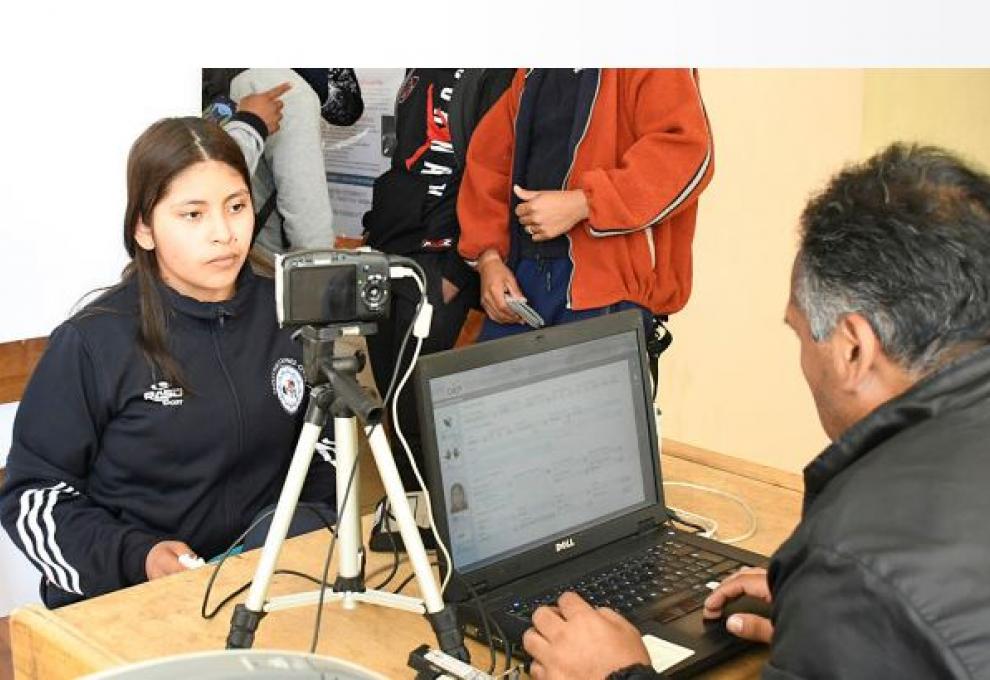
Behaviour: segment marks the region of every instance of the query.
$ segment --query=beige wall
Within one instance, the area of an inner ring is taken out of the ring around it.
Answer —
[[[866,71],[863,125],[862,154],[866,156],[895,140],[919,141],[945,147],[990,171],[990,69],[876,69]]]
[[[700,77],[715,138],[716,177],[702,198],[695,247],[695,288],[687,308],[671,320],[676,341],[662,362],[661,402],[663,436],[787,470],[798,471],[827,443],[799,370],[797,341],[782,321],[796,241],[796,223],[805,201],[839,166],[862,158],[893,139],[925,140],[945,145],[990,166],[990,71],[871,71],[851,70],[704,70]]]

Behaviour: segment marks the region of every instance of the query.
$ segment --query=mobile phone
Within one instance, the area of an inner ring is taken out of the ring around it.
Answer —
[[[505,300],[508,306],[526,322],[530,326],[537,329],[546,326],[544,319],[532,308],[528,305],[524,299],[506,295]]]

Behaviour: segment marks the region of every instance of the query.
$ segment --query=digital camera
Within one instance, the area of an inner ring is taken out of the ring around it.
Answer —
[[[390,305],[389,264],[386,254],[368,249],[352,250],[304,250],[276,256],[275,273],[277,316],[280,326],[293,325],[319,325],[324,324],[373,321],[387,317]]]

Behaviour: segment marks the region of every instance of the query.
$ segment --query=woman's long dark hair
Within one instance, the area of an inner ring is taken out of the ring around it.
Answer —
[[[158,377],[178,386],[185,386],[181,370],[168,349],[167,336],[168,315],[159,290],[160,273],[155,253],[142,248],[135,242],[135,231],[140,220],[151,227],[152,211],[168,192],[175,177],[196,163],[208,160],[223,162],[238,172],[250,190],[250,176],[241,150],[229,135],[214,123],[193,117],[163,119],[151,125],[132,145],[127,162],[127,203],[124,220],[124,245],[132,259],[122,273],[122,285],[136,278],[139,294],[140,320],[138,343]]]

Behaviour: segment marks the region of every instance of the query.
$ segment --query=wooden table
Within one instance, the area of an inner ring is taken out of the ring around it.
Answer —
[[[201,601],[209,572],[205,568],[168,577],[54,611],[35,605],[16,610],[10,619],[15,679],[50,680],[70,678],[122,664],[180,653],[224,648],[232,604],[211,621],[200,618]],[[757,515],[759,531],[740,546],[765,554],[771,553],[791,532],[799,516],[802,485],[798,476],[666,440],[663,445],[664,480],[687,481],[728,491],[745,499]],[[429,624],[419,615],[372,606],[361,606],[347,613],[335,604],[324,608],[318,652],[356,662],[392,678],[409,678],[415,675],[406,665],[408,652],[423,642],[434,642]],[[256,636],[255,648],[308,650],[313,627],[315,607],[274,612],[265,617]],[[711,494],[672,486],[667,493],[667,503],[718,519],[722,536],[737,535],[746,529],[745,517],[732,503]],[[288,540],[278,566],[319,576],[329,537],[324,531]],[[252,577],[258,550],[228,560],[216,584],[214,602]],[[707,677],[732,679],[757,677],[765,652],[753,651],[709,673]],[[275,576],[271,592],[273,596],[313,589],[310,584],[292,576]],[[370,554],[368,560],[368,584],[375,585],[391,563],[391,556]],[[484,646],[469,640],[472,657],[481,668],[487,664],[488,652]],[[409,573],[404,564],[399,576]],[[416,593],[413,583],[406,592]]]

